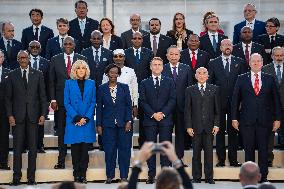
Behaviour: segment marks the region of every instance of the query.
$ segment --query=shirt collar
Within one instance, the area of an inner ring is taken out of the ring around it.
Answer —
[[[222,52],[222,59],[223,61],[227,59],[228,59],[230,63],[231,60],[231,55],[228,56],[230,57],[225,57]]]
[[[160,38],[160,33],[159,33],[155,35],[157,37],[155,38]],[[154,35],[150,33],[150,37],[153,38]]]
[[[141,51],[141,47],[137,48],[139,49],[136,49],[133,47],[134,53],[136,53],[136,50],[138,50],[138,53],[142,52]]]
[[[101,45],[97,50],[96,48],[92,46],[93,51],[94,51],[98,50],[98,52],[101,52]]]
[[[3,35],[3,40],[6,45],[7,45],[7,43],[8,39],[6,39]],[[12,40],[13,39],[9,40],[10,42],[11,47],[12,45]]]
[[[208,30],[208,35],[211,36],[213,35],[218,36],[218,32],[217,31],[214,33],[213,33],[209,31]]]
[[[252,40],[248,45],[248,47],[251,47],[252,45]],[[242,46],[245,47],[246,47],[247,44],[246,44],[242,42]]]
[[[178,62],[175,67],[176,67],[177,70],[179,66],[179,62]],[[170,62],[170,66],[173,70],[174,67]]]
[[[64,39],[68,36],[67,32],[64,36],[60,35],[59,33],[58,37],[59,35],[59,39],[64,38]]]
[[[261,76],[261,71],[260,71],[256,74],[258,74],[258,78],[262,77]],[[255,77],[255,72],[251,71],[251,76]]]
[[[22,69],[21,67],[20,67],[22,74],[24,70],[26,70],[27,74],[29,70],[29,64],[28,67],[26,69]]]
[[[37,26],[33,25],[33,30],[37,29],[36,28],[36,27],[40,29],[41,29],[42,24],[41,24]]]
[[[33,62],[34,58],[40,59],[39,58],[39,54],[38,56],[34,56],[30,54],[30,60],[32,60]]]
[[[247,185],[243,187],[243,189],[248,188],[257,188],[257,185]]]
[[[195,55],[198,54],[198,49],[194,50],[195,53]],[[189,48],[189,52],[191,55],[193,51],[190,49]]]
[[[249,25],[250,22],[252,25],[256,24],[255,23],[255,19],[254,18],[251,22],[247,21],[246,19],[246,25]]]
[[[276,66],[280,65],[280,68],[283,67],[283,63],[281,64],[275,63],[273,60],[274,67],[278,67]]]
[[[203,85],[203,88],[205,91],[206,87],[206,81]],[[201,85],[202,84],[198,83],[198,88],[201,89]]]
[[[158,76],[155,76],[152,74],[153,79],[155,80],[156,77],[158,77],[159,81],[161,80],[161,74]]]
[[[276,33],[272,35],[269,35],[269,37],[270,39],[273,35],[275,40],[275,38],[277,33]]]
[[[137,31],[136,31],[131,28],[132,32],[132,33],[139,32],[140,32],[139,27]]]
[[[84,21],[82,22],[86,23],[86,17],[83,19],[78,18],[78,20],[79,22]]]
[[[67,59],[67,56],[70,56],[71,60],[73,58],[74,54],[74,52],[72,52],[72,53],[68,55],[65,53],[64,54],[64,59]]]

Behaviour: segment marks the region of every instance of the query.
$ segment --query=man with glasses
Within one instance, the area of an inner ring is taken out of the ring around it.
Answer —
[[[240,42],[240,33],[241,29],[245,26],[249,26],[252,29],[253,33],[253,41],[256,41],[257,37],[258,36],[265,33],[265,23],[261,21],[255,19],[255,17],[257,13],[256,6],[253,4],[249,3],[244,6],[243,12],[245,19],[246,20],[239,23],[234,26],[233,39],[233,43],[234,45]]]
[[[142,35],[143,36],[148,34],[148,32],[144,30],[140,29],[141,25],[141,18],[139,14],[132,14],[130,17],[130,19],[131,29],[130,29],[126,31],[121,34],[121,38],[123,43],[123,48],[126,49],[127,49],[133,45],[132,42],[132,35],[136,32],[140,32]]]

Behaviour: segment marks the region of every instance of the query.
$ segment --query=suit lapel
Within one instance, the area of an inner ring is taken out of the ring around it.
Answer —
[[[24,82],[23,83],[22,73],[20,68],[19,67],[15,74],[15,76],[17,79],[21,84],[23,89],[25,89]]]
[[[247,81],[249,85],[249,88],[248,88],[250,92],[252,92],[255,96],[255,94],[252,81],[251,80],[251,73],[250,71],[247,75]]]

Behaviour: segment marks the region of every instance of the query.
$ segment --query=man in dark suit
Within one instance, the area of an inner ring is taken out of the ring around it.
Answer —
[[[75,12],[77,16],[77,17],[70,21],[70,28],[67,34],[78,40],[79,44],[78,43],[79,48],[80,48],[78,52],[80,52],[84,49],[90,47],[91,45],[90,36],[91,38],[91,32],[98,29],[99,23],[98,21],[87,17],[88,7],[87,2],[82,0],[80,0],[75,2]]]
[[[29,43],[34,40],[39,41],[41,45],[42,50],[40,54],[40,56],[45,57],[46,50],[46,46],[47,42],[49,39],[54,37],[54,33],[53,33],[52,29],[49,28],[43,25],[42,26],[43,13],[41,9],[32,9],[31,11],[30,9],[29,15],[33,25],[24,29],[23,28],[21,41],[24,49],[28,49]]]
[[[99,30],[94,30],[91,34],[91,39],[92,46],[83,50],[81,54],[87,58],[89,67],[90,69],[90,78],[96,81],[96,85],[97,87],[101,84],[106,66],[112,63],[112,52],[109,50],[101,46],[102,42],[102,34]]]
[[[188,44],[188,49],[183,50],[181,53],[181,61],[182,63],[187,64],[191,67],[192,72],[195,73],[196,69],[200,68],[198,67],[203,67],[207,68],[210,60],[208,53],[204,51],[199,49],[200,44],[199,37],[197,34],[191,34],[188,39],[187,46]],[[192,78],[193,83],[196,83],[197,81],[195,78],[194,74],[193,75],[193,80]]]
[[[19,67],[19,65],[17,61],[17,55],[19,51],[23,48],[21,42],[18,41],[14,39],[14,25],[10,22],[3,22],[2,27],[2,37],[0,40],[0,49],[4,52],[5,58],[5,60],[3,64],[4,67],[9,69],[11,70],[15,69]]]
[[[268,166],[268,138],[272,130],[275,131],[280,127],[281,113],[281,107],[279,95],[276,83],[274,77],[268,74],[261,72],[261,69],[263,64],[263,60],[260,54],[255,53],[250,56],[250,63],[251,71],[245,74],[239,76],[234,89],[231,108],[232,126],[241,133],[245,152],[245,161],[255,161],[255,153],[256,145],[258,148],[258,163],[260,167],[261,177],[261,182],[267,182]]]
[[[192,137],[193,147],[192,168],[193,182],[200,183],[202,175],[201,153],[202,147],[204,151],[204,164],[205,182],[211,184],[215,184],[215,181],[213,179],[213,142],[214,136],[218,133],[219,129],[220,117],[220,102],[219,87],[207,83],[208,77],[208,73],[207,68],[201,67],[196,70],[195,76],[198,82],[198,83],[194,85],[187,88],[185,94],[185,111],[184,115],[185,119],[185,127],[188,133]]]
[[[10,71],[2,66],[4,61],[4,52],[0,50],[0,169],[9,170],[11,169],[8,165],[9,142],[9,125],[8,118],[6,112],[5,104],[6,84],[7,78]]]
[[[132,47],[132,42],[133,34],[136,32],[140,32],[142,35],[142,37],[148,34],[148,32],[144,30],[140,29],[141,25],[141,18],[139,14],[132,14],[130,17],[130,19],[131,29],[130,29],[126,31],[121,34],[122,44],[123,42],[123,47],[124,49],[128,49],[128,48]]]
[[[150,34],[147,35],[143,37],[143,41],[142,46],[147,48],[153,51],[155,57],[160,57],[165,62],[167,62],[167,60],[166,56],[168,47],[172,45],[172,39],[162,34],[160,34],[161,25],[161,21],[157,18],[151,18],[151,20],[149,22]]]
[[[268,63],[272,62],[271,53],[273,48],[277,46],[284,47],[284,36],[277,33],[279,30],[280,26],[280,22],[277,18],[273,17],[271,18],[269,18],[266,22],[266,27],[265,25],[266,30],[266,34],[259,35],[257,39],[257,43],[261,44],[264,46],[268,61]]]
[[[216,149],[219,162],[217,163],[216,167],[221,167],[225,166],[226,155],[225,134],[227,130],[228,136],[228,157],[230,162],[230,166],[238,167],[242,165],[237,161],[238,138],[238,134],[236,130],[231,126],[231,100],[233,91],[238,75],[242,74],[244,70],[245,62],[240,58],[231,55],[233,48],[232,43],[230,39],[225,39],[221,41],[221,47],[222,55],[217,58],[210,61],[209,64],[209,78],[208,82],[212,84],[216,85],[220,87],[221,108],[220,109],[220,128],[218,133],[216,137]]]
[[[281,146],[283,147],[283,142],[284,130],[283,126],[284,118],[284,87],[283,72],[284,54],[284,50],[283,48],[278,46],[279,47],[274,47],[272,51],[272,56],[273,62],[263,67],[262,71],[271,75],[275,77],[275,78],[280,96],[281,106],[281,126],[278,133],[278,140]],[[272,164],[274,157],[273,151],[274,145],[274,139],[275,133],[274,129],[269,137],[268,150],[268,166],[272,168]]]
[[[64,52],[52,57],[50,65],[49,78],[49,90],[51,102],[51,107],[57,114],[57,121],[58,129],[57,127],[58,141],[58,147],[59,151],[58,162],[54,167],[56,169],[65,169],[65,158],[67,151],[67,147],[64,143],[65,124],[66,120],[66,111],[64,105],[64,91],[65,81],[70,78],[70,74],[72,65],[76,60],[83,60],[87,62],[86,58],[76,53],[74,53],[75,45],[74,39],[70,36],[68,36],[64,39],[63,44]]]
[[[49,100],[48,89],[48,85],[49,79],[48,81],[49,65],[49,61],[46,59],[40,56],[41,49],[41,45],[39,41],[34,40],[29,43],[28,51],[30,54],[30,65],[33,69],[41,71],[43,73],[45,84],[45,89],[47,96],[47,103]],[[43,140],[44,136],[44,127],[39,127],[38,130],[38,141],[37,145],[38,153],[45,153],[44,148]],[[47,114],[44,116],[47,117],[48,112],[48,108],[47,110]]]
[[[189,137],[187,133],[184,128],[184,106],[185,94],[185,90],[188,86],[192,85],[192,71],[189,66],[180,62],[180,51],[177,46],[173,45],[169,47],[168,51],[167,56],[169,63],[165,65],[162,74],[167,77],[172,78],[175,84],[176,92],[176,105],[173,118],[175,129],[175,147],[176,153],[179,159],[183,159],[184,153],[185,145],[190,145],[191,141],[189,141]]]
[[[265,51],[263,46],[257,43],[252,41],[253,34],[251,28],[247,26],[244,26],[241,30],[241,37],[240,35],[241,42],[233,46],[233,50],[232,55],[241,58],[246,62],[245,71],[249,71],[250,70],[249,61],[250,57],[253,53],[257,53],[261,55],[262,56],[264,65],[267,64],[267,59]]]
[[[9,117],[9,123],[13,128],[13,181],[9,184],[14,185],[19,185],[22,174],[21,170],[22,166],[22,151],[25,141],[28,141],[28,147],[29,151],[28,156],[28,167],[27,171],[28,185],[35,185],[36,158],[37,156],[37,141],[38,125],[43,126],[47,109],[45,89],[43,74],[39,71],[34,69],[29,66],[29,56],[27,51],[20,51],[17,57],[20,67],[9,73],[7,82],[6,97],[5,99],[6,103],[7,116]]]
[[[265,23],[261,21],[255,19],[256,14],[257,12],[256,8],[254,4],[249,3],[245,5],[243,11],[245,19],[246,20],[239,23],[234,26],[233,39],[233,43],[234,45],[239,43],[241,41],[240,37],[240,33],[241,29],[245,26],[247,26],[251,28],[253,32],[253,39],[251,39],[255,42],[256,41],[258,36],[262,34],[265,34]]]
[[[200,49],[205,51],[209,54],[209,58],[212,59],[213,59],[221,55],[220,47],[220,43],[223,39],[228,38],[228,37],[217,32],[219,31],[217,31],[219,28],[219,19],[216,14],[211,14],[213,15],[207,17],[205,21],[206,26],[208,30],[207,34],[206,34],[201,37],[200,38]]]
[[[172,133],[173,123],[172,116],[174,109],[176,101],[176,95],[175,88],[173,80],[165,76],[161,75],[163,68],[163,60],[159,57],[154,57],[150,64],[150,68],[152,72],[152,76],[147,79],[143,80],[140,85],[139,100],[144,112],[144,120],[143,124],[146,140],[147,141],[157,142],[157,136],[159,133],[159,142],[166,141],[171,141],[172,137]],[[153,184],[156,173],[156,154],[154,154],[147,162],[149,170],[148,171],[148,179],[146,180],[146,184]],[[160,155],[160,162],[162,167],[171,165],[167,157]]]
[[[259,166],[255,163],[251,161],[249,161],[244,163],[243,163],[240,169],[239,178],[241,184],[243,188],[248,189],[257,189],[258,187],[258,182],[260,181],[261,177]]]

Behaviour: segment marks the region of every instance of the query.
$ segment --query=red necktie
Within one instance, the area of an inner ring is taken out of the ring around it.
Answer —
[[[67,57],[67,73],[68,77],[70,77],[71,71],[71,66],[72,68],[71,63],[71,59],[69,55]]]
[[[259,93],[259,81],[258,74],[255,74],[255,78],[254,87],[254,91],[257,96]]]
[[[196,60],[195,53],[196,52],[192,51],[192,61],[191,59],[192,64],[192,68],[195,69],[196,64]]]
[[[246,44],[245,51],[245,55],[246,63],[249,64],[249,53],[248,46],[249,48],[248,44]]]

